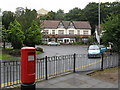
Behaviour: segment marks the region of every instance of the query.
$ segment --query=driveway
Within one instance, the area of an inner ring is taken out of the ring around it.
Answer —
[[[38,47],[43,48],[44,51],[45,52],[37,56],[40,57],[51,56],[55,56],[66,55],[75,54],[73,53],[82,54],[87,54],[87,47],[89,46],[81,45],[68,45],[54,46],[41,45],[39,45],[35,47]]]

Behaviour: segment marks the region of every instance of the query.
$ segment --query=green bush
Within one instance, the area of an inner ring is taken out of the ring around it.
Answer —
[[[82,41],[80,42],[74,42],[73,45],[83,45],[85,43]]]
[[[16,56],[20,56],[20,49],[12,49],[14,50],[10,50],[9,55]]]
[[[37,47],[36,50],[37,51],[43,52],[43,49],[39,47]]]

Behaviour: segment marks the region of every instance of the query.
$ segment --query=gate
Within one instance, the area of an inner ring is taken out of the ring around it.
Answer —
[[[59,76],[75,72],[79,72],[95,70],[99,70],[112,67],[118,66],[119,55],[115,53],[111,55],[105,54],[101,57],[103,58],[89,58],[88,59],[87,54],[79,54],[65,55],[59,56],[47,57],[47,56],[43,58],[37,58],[36,63],[36,82],[39,81],[45,80]],[[1,78],[0,84],[1,88],[9,88],[13,87],[17,85],[20,85],[20,62],[18,61],[9,61],[5,62],[1,62],[0,65],[1,69],[0,67],[1,74],[0,78]]]

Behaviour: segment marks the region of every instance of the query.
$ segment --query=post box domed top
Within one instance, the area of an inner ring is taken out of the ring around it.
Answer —
[[[33,47],[25,47],[21,48],[21,50],[35,50],[35,48]]]

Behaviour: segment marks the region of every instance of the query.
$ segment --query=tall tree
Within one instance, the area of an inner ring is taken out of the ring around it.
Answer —
[[[113,49],[119,52],[120,52],[120,44],[119,46],[120,42],[120,17],[119,19],[120,16],[118,15],[115,16],[113,13],[111,16],[109,16],[105,22],[104,24],[103,22],[103,28],[104,32],[102,36],[102,40],[104,44],[108,45],[108,42],[112,42],[113,44]]]
[[[10,26],[9,26],[7,31],[8,35],[7,34],[8,38],[8,39],[11,43],[14,49],[20,49],[22,46],[24,38],[25,38],[23,34],[21,25],[20,25],[16,19],[15,20],[15,21],[10,23]]]
[[[26,37],[26,31],[31,25],[32,21],[37,19],[37,12],[34,8],[33,10],[29,9],[26,8],[23,12],[22,10],[22,14],[20,16],[16,17],[18,22],[21,24],[23,32],[24,32],[24,33]]]
[[[76,8],[71,9],[67,14],[66,12],[65,19],[66,20],[68,20],[73,21],[71,20],[76,21],[86,20],[86,18],[82,10],[76,7]]]
[[[0,42],[2,42],[2,22],[0,20]]]
[[[52,11],[51,11],[49,12],[47,13],[49,14],[42,16],[40,16],[40,20],[55,20],[56,13]]]
[[[64,20],[64,16],[65,16],[64,10],[59,9],[56,14],[55,16],[55,20]]]
[[[2,19],[2,23],[5,27],[6,31],[8,28],[11,21],[12,23],[15,19],[15,16],[13,12],[9,11],[5,11],[1,14],[3,14]]]
[[[16,17],[17,17],[21,16],[23,11],[24,11],[24,8],[22,7],[17,7],[15,13]]]
[[[2,32],[1,36],[2,36],[3,47],[5,50],[5,44],[8,40],[7,39],[7,31],[4,26],[5,25],[1,25],[2,30],[1,28]]]
[[[2,22],[2,16],[1,7],[0,10],[0,22]]]
[[[92,32],[93,34],[95,30],[95,26],[98,25],[98,3],[92,2],[93,3],[89,3],[84,9],[84,12],[87,19],[90,23],[92,28]]]
[[[26,33],[25,42],[25,43],[27,46],[31,46],[35,47],[35,44],[41,44],[42,42],[42,36],[40,28],[37,24],[37,22],[33,20],[32,25],[31,23],[31,28],[30,26]]]
[[[111,14],[111,13],[115,15],[119,14],[120,12],[120,8],[119,10],[120,6],[120,2],[115,2],[109,3],[111,2],[107,2],[105,3],[101,3],[100,7],[101,9],[101,22],[104,22],[106,20],[107,16],[110,16]]]

